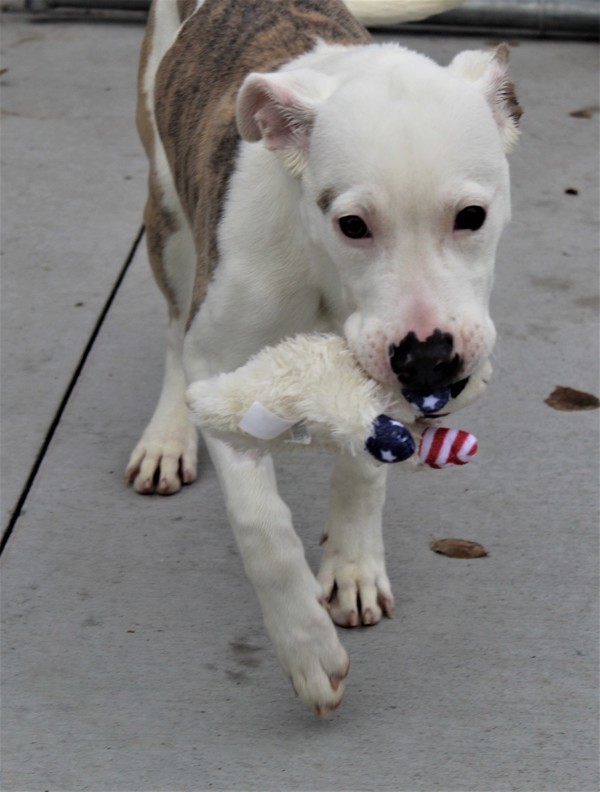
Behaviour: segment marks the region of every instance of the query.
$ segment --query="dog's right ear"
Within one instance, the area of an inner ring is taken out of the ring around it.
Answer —
[[[255,73],[248,75],[240,89],[237,100],[237,124],[240,135],[245,141],[254,142],[262,139],[266,147],[280,156],[292,174],[298,177],[307,163],[310,136],[319,104],[333,92],[336,84],[330,77],[309,69],[299,69],[294,71],[265,74]]]

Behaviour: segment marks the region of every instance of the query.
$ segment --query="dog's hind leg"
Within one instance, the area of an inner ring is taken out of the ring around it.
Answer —
[[[195,257],[192,236],[185,218],[171,215],[161,206],[151,185],[145,216],[149,258],[156,280],[168,301],[170,317],[167,335],[167,350],[163,384],[155,411],[139,442],[132,453],[126,471],[126,477],[138,493],[172,494],[196,478],[197,456],[197,432],[190,420],[185,400],[186,380],[183,367],[183,343]]]
[[[385,497],[386,467],[374,468],[369,461],[343,455],[337,462],[332,481],[329,515],[324,536],[324,555],[318,577],[330,605],[331,616],[338,625],[350,627],[376,624],[384,613],[391,618],[394,602],[389,580],[386,572],[382,531],[382,513]]]

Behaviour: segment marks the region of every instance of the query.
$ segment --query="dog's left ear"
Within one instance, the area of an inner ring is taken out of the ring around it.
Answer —
[[[491,108],[502,138],[505,151],[509,151],[517,141],[519,134],[519,122],[523,111],[518,102],[514,84],[510,79],[508,73],[509,47],[505,43],[500,45],[493,51],[465,51],[458,54],[449,65],[449,71],[468,80],[480,83]]]
[[[281,157],[292,175],[299,176],[307,162],[310,137],[319,104],[333,92],[336,84],[330,77],[310,69],[298,69],[293,71],[267,74],[253,73],[247,76],[238,93],[236,114],[239,133],[244,140],[254,142],[262,139],[266,147]]]

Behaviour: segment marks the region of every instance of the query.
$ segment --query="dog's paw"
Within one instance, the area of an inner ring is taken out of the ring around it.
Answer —
[[[291,681],[295,694],[313,713],[316,717],[323,718],[341,705],[345,690],[344,681],[349,671],[350,661],[347,653],[339,641],[337,634],[324,606],[315,601],[310,613],[305,613],[305,618],[300,622],[292,618],[277,625],[267,625],[281,665]]]
[[[195,480],[197,473],[197,430],[185,413],[170,421],[151,421],[132,453],[125,472],[125,477],[128,482],[133,484],[135,491],[142,494],[152,494],[171,495],[179,491],[184,484],[188,484]]]
[[[318,576],[329,606],[331,617],[336,624],[345,627],[367,626],[377,624],[384,615],[392,619],[394,602],[389,580],[385,568],[385,563],[367,555],[363,555],[355,560],[347,558],[343,553],[326,551]]]

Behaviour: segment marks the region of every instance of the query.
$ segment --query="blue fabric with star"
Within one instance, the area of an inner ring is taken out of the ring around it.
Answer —
[[[380,462],[389,463],[399,462],[407,459],[415,453],[416,444],[409,430],[400,422],[383,414],[374,419],[371,433],[366,442],[366,448],[373,457]]]
[[[427,414],[434,413],[446,406],[451,396],[449,388],[442,388],[426,395],[420,395],[413,393],[407,389],[403,390],[402,394],[413,407],[423,414]]]

